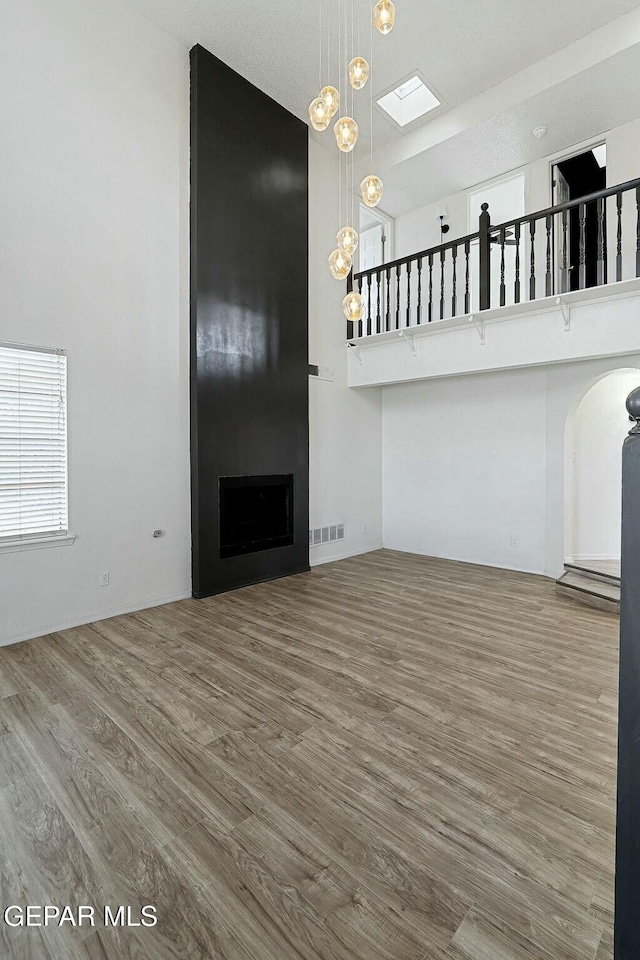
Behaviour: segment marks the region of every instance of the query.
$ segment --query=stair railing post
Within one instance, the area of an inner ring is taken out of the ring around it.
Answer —
[[[347,328],[347,340],[353,339],[356,335],[356,324],[348,320],[346,321]],[[347,278],[347,295],[353,292],[353,269],[349,274]]]
[[[491,308],[491,244],[490,227],[491,223],[488,203],[482,203],[482,212],[479,219],[479,300],[480,310],[486,310]]]
[[[627,409],[635,424],[624,444],[622,458],[622,526],[619,703],[616,845],[614,951],[615,960],[640,957],[640,821],[637,811],[640,800],[640,687],[640,387],[631,393],[627,400]]]

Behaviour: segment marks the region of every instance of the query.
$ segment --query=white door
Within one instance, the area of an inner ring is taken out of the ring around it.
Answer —
[[[525,215],[525,174],[518,174],[504,180],[470,193],[468,202],[470,234],[477,231],[482,204],[487,202],[492,224],[502,224]],[[506,305],[514,304],[515,299],[516,250],[514,244],[514,234],[513,229],[507,237],[504,262],[505,270]],[[500,287],[502,279],[502,252],[499,243],[491,243],[491,307],[500,306]],[[471,300],[472,311],[479,309],[479,257],[477,243],[473,245],[470,260]],[[525,288],[525,254],[526,244],[523,236],[521,243],[520,270],[521,287]]]
[[[359,249],[359,270],[363,271],[383,265],[384,259],[384,227],[381,223],[364,231],[360,234]],[[364,302],[364,316],[365,324],[364,329],[368,330],[369,308],[369,302],[371,306],[371,332],[375,333],[377,325],[377,279],[373,276],[370,290],[365,279],[362,288],[362,295]],[[385,307],[381,304],[381,312],[384,316]],[[381,289],[382,298],[384,296],[384,285]]]
[[[570,237],[570,215],[567,211],[566,220],[566,231],[563,224],[562,215],[554,217],[556,270],[557,282],[557,291],[561,293],[570,291],[571,248]],[[567,181],[557,165],[553,172],[553,204],[558,205],[568,202],[570,198],[570,189]]]
[[[381,265],[384,261],[384,228],[382,223],[366,230],[360,234],[360,271],[367,270]]]

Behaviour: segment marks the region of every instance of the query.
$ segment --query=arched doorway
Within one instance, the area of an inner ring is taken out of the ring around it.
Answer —
[[[565,561],[579,565],[612,564],[614,569],[620,558],[621,514],[621,448],[630,428],[625,403],[628,394],[640,384],[640,368],[622,368],[607,373],[593,382],[568,415],[565,437]]]

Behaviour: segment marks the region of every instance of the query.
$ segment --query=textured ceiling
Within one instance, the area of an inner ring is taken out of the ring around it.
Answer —
[[[373,32],[373,73],[371,87],[355,96],[354,116],[361,126],[359,161],[369,152],[368,90],[376,98],[418,69],[444,102],[444,114],[472,103],[475,98],[554,54],[608,24],[621,31],[628,29],[625,20],[616,25],[612,21],[640,8],[637,0],[433,0],[396,0],[397,18],[395,30],[384,38]],[[471,116],[445,140],[396,165],[384,161],[385,211],[397,215],[561,149],[640,115],[640,44],[587,69],[576,65],[576,75],[535,96],[523,91],[519,102],[479,122]],[[341,9],[350,23],[352,1],[355,24],[361,23],[361,52],[369,57],[371,0],[175,0],[125,0],[134,8],[188,46],[200,43],[297,115],[307,120],[307,105],[319,89],[319,41],[320,3],[324,22],[323,37],[329,22],[333,33],[332,46],[335,64]],[[388,156],[403,134],[376,109],[374,116],[374,146]],[[532,129],[541,123],[549,127],[549,135],[541,141],[532,137]],[[316,136],[328,149],[334,149],[331,130]],[[411,126],[411,130],[430,130],[428,118]]]
[[[535,97],[526,100],[513,109],[467,129],[432,148],[385,171],[384,209],[389,215],[396,216],[490,179],[507,171],[556,153],[637,118],[640,114],[640,49],[636,46],[604,61]],[[532,135],[533,128],[545,124],[549,133],[539,140]]]
[[[397,26],[387,38],[374,33],[373,84],[378,95],[418,68],[451,108],[638,6],[637,0],[423,0],[397,0]],[[189,46],[199,42],[293,112],[306,119],[307,106],[317,90],[319,52],[319,9],[322,1],[324,20],[332,23],[336,48],[340,4],[350,20],[351,0],[215,0],[128,0],[129,4]],[[353,0],[355,24],[361,23],[362,47],[367,50],[370,40],[369,19],[374,0]]]

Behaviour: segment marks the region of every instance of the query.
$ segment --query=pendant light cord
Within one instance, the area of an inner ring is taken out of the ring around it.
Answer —
[[[370,20],[370,74],[369,78],[370,90],[370,153],[371,175],[374,171],[373,162],[373,15],[371,15]]]
[[[330,16],[327,16],[327,84],[331,84],[331,20]],[[325,0],[320,0],[321,4]]]
[[[319,54],[319,92],[322,88],[323,55],[323,8],[322,4],[323,0],[319,0],[319,43],[320,47]]]
[[[349,109],[349,85],[347,61],[347,56],[349,47],[348,24],[348,0],[342,0],[343,35],[344,39],[344,44],[342,65],[344,70],[345,110],[346,115],[351,116]],[[344,205],[344,223],[347,219],[348,199],[348,163],[349,157],[347,152],[344,159],[344,174],[345,182]]]

